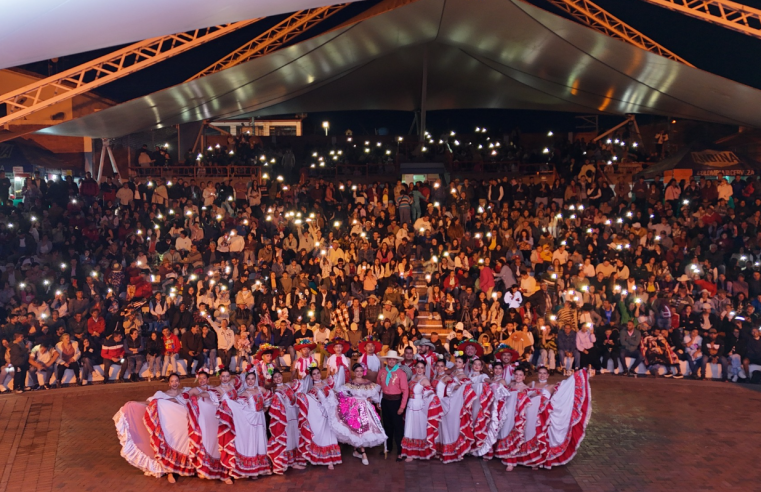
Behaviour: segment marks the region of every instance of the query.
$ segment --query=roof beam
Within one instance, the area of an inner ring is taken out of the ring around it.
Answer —
[[[54,105],[160,62],[204,43],[221,37],[255,22],[259,19],[254,19],[200,29],[193,31],[158,37],[136,43],[114,52],[50,77],[45,78],[1,96],[0,103],[6,105],[6,116],[0,119],[0,126],[23,118]]]
[[[727,0],[644,0],[644,1],[712,23],[761,39],[761,10]]]
[[[638,31],[591,1],[587,0],[547,0],[552,4],[568,13],[578,20],[595,30],[609,36],[623,41],[655,54],[677,61],[692,67],[692,64]]]
[[[291,40],[302,34],[315,25],[344,8],[347,4],[342,4],[299,11],[293,14],[218,61],[187,80],[187,82],[230,68],[267,54],[278,49]]]

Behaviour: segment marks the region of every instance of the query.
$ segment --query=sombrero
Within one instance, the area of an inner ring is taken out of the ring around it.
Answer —
[[[302,349],[307,348],[310,350],[314,350],[316,347],[316,345],[311,338],[301,338],[295,341],[294,348],[298,353]]]
[[[495,351],[494,355],[496,360],[501,360],[501,354],[505,352],[509,352],[512,356],[512,361],[517,361],[519,357],[518,352],[511,348],[509,345],[503,343],[498,345]]]
[[[347,353],[351,348],[350,343],[340,337],[336,337],[336,338],[327,344],[325,348],[328,353],[333,354],[335,353],[334,349],[335,345],[340,344],[343,346],[343,354]]]
[[[417,340],[414,342],[414,346],[419,347],[424,345],[430,347],[430,348],[435,350],[437,348],[436,347],[430,340],[426,338],[421,338],[423,339]]]
[[[257,360],[261,360],[263,355],[267,353],[271,353],[273,357],[277,357],[281,354],[279,348],[268,343],[263,343],[265,344],[260,345],[259,350],[256,352],[255,357]]]
[[[369,336],[364,338],[359,342],[358,347],[359,351],[363,353],[367,353],[365,349],[367,344],[371,344],[374,346],[376,354],[380,352],[382,348],[382,343],[371,336]]]
[[[457,347],[457,350],[462,352],[464,354],[467,347],[470,346],[474,347],[476,350],[476,357],[482,357],[484,353],[483,347],[474,339],[463,340]]]

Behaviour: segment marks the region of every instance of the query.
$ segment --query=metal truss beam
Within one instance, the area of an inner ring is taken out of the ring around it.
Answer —
[[[265,55],[280,48],[286,43],[305,32],[310,28],[344,8],[348,4],[342,4],[299,11],[293,14],[239,48],[197,74],[186,81],[191,81],[235,66]]]
[[[554,5],[567,12],[575,18],[597,31],[648,51],[682,63],[689,66],[694,66],[687,61],[643,34],[589,0],[547,0]]]
[[[761,10],[727,0],[644,0],[644,1],[675,11],[740,32],[747,35],[761,38]]]
[[[25,117],[56,104],[87,92],[212,40],[254,23],[256,19],[205,28],[183,33],[174,34],[145,40],[50,77],[45,78],[1,96],[0,103],[6,105],[6,116],[0,119],[0,126]]]

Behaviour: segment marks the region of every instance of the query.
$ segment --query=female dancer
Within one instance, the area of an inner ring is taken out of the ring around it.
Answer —
[[[352,368],[353,376],[351,381],[335,389],[324,402],[332,429],[339,441],[354,446],[353,456],[361,460],[364,465],[369,464],[365,448],[374,447],[385,443],[387,439],[381,420],[374,405],[380,405],[381,397],[381,386],[365,378],[365,369],[361,363],[355,363]]]
[[[428,460],[436,454],[435,442],[438,437],[440,420],[443,412],[440,401],[433,389],[430,382],[426,376],[426,363],[422,360],[418,360],[415,364],[415,373],[410,381],[410,394],[406,410],[404,435],[400,457],[405,457],[408,463],[415,459]]]
[[[200,368],[196,375],[199,385],[186,393],[189,424],[190,454],[193,458],[196,471],[199,477],[214,480],[222,480],[229,484],[233,483],[222,465],[218,438],[219,428],[219,423],[217,419],[217,408],[219,404],[219,398],[217,393],[209,383],[209,372],[207,368]]]
[[[180,388],[180,379],[178,374],[171,374],[169,378],[169,388],[163,392],[158,390],[148,401],[148,406],[144,416],[144,422],[150,436],[150,444],[155,458],[160,464],[170,483],[175,483],[175,474],[182,476],[192,476],[195,472],[194,462],[190,454],[190,443],[188,435],[188,414],[185,396]]]
[[[437,392],[446,402],[444,406],[446,410],[441,420],[439,441],[437,445],[437,456],[445,463],[460,461],[470,449],[474,440],[472,428],[472,407],[476,398],[476,395],[465,372],[465,357],[459,354],[455,359],[455,367],[451,377],[445,379],[446,371],[446,364],[442,361],[437,362]]]
[[[315,367],[310,370],[311,379],[297,382],[298,387],[311,380],[312,387],[298,396],[300,437],[299,449],[306,460],[313,465],[327,465],[329,470],[334,469],[334,465],[341,463],[341,451],[336,437],[329,423],[327,412],[323,403],[333,386],[332,377],[326,381],[322,380],[320,368]]]
[[[529,387],[525,385],[525,373],[523,368],[519,367],[514,370],[513,379],[510,383],[506,383],[504,365],[495,362],[494,369],[494,376],[492,385],[495,395],[490,429],[489,434],[480,450],[486,458],[492,450],[490,443],[494,441],[494,453],[497,458],[501,459],[507,471],[512,471],[517,462],[516,457],[524,440],[524,433],[526,418],[526,409],[530,401],[527,392]]]
[[[246,374],[242,390],[238,393],[226,392],[222,397],[217,415],[220,423],[219,439],[221,450],[221,461],[230,476],[236,478],[248,477],[253,479],[271,473],[267,452],[267,431],[264,411],[269,405],[270,393],[258,385],[256,372],[252,371]],[[230,376],[229,371],[223,371],[222,376]]]
[[[483,361],[479,359],[474,359],[471,365],[470,381],[473,389],[476,395],[472,409],[472,417],[474,441],[472,448],[474,452],[479,449],[483,444],[488,432],[488,428],[491,415],[491,408],[494,396],[489,381],[489,376],[483,373],[484,365]]]
[[[525,384],[525,370],[521,367],[515,369],[514,380],[510,386],[511,390],[526,393],[529,399],[526,405],[523,439],[520,445],[509,451],[509,458],[503,459],[509,472],[515,464],[536,467],[541,460],[546,447],[548,414],[551,392],[551,385],[544,388],[533,388]]]
[[[548,469],[552,467],[566,464],[574,457],[583,438],[591,413],[591,390],[589,384],[589,378],[585,370],[575,372],[573,377],[567,379],[554,386],[548,383],[549,370],[541,366],[538,371],[538,382],[531,384],[536,391],[547,391],[551,393],[551,407],[549,414],[547,446],[539,466]]]
[[[305,467],[306,461],[299,451],[299,409],[297,399],[297,393],[292,384],[284,384],[282,373],[277,369],[273,372],[272,379],[273,383],[271,404],[269,412],[270,418],[270,437],[267,447],[267,454],[272,462],[274,474],[282,474],[290,467],[302,471]]]

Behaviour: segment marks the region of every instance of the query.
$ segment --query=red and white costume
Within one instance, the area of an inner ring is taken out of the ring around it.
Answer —
[[[364,353],[359,359],[358,361],[366,370],[371,371],[376,373],[380,371],[381,367],[381,362],[378,356],[374,354],[370,355]]]
[[[574,457],[584,436],[591,412],[591,396],[587,372],[582,370],[560,383],[553,394],[544,389],[533,392],[510,390],[500,384],[493,384],[492,389],[495,396],[492,405],[491,419],[486,439],[474,454],[486,457],[496,456],[506,465],[520,465],[549,468],[566,464]]]
[[[308,376],[311,368],[319,366],[314,356],[310,355],[305,358],[300,356],[296,361],[295,366],[296,375],[300,380]]]
[[[491,418],[492,406],[494,396],[491,386],[487,380],[489,376],[480,372],[480,374],[472,373],[470,377],[471,384],[476,397],[473,403],[471,414],[472,418],[474,440],[472,448],[474,451],[480,448],[483,444],[488,432],[488,429]]]
[[[222,465],[218,438],[219,428],[219,423],[217,419],[217,410],[219,403],[218,393],[211,387],[207,385],[197,387],[208,394],[208,399],[186,393],[189,426],[190,454],[194,461],[196,472],[201,478],[222,480],[228,478],[226,469]]]
[[[242,391],[237,397],[226,393],[221,399],[217,414],[220,423],[219,438],[219,444],[221,448],[221,461],[230,476],[235,478],[254,477],[271,474],[270,463],[267,454],[267,430],[264,409],[269,406],[271,395],[269,391],[260,390],[253,395],[246,391]]]
[[[306,461],[299,451],[300,432],[299,427],[299,409],[296,390],[288,385],[282,384],[273,391],[269,413],[270,417],[270,438],[267,445],[267,454],[272,463],[274,474],[281,474],[294,465],[305,466]]]
[[[350,380],[349,374],[350,366],[350,360],[344,355],[332,354],[328,359],[327,364],[328,374],[333,374],[334,381],[336,386],[342,386],[346,381]]]
[[[477,397],[468,378],[455,376],[450,382],[445,385],[439,381],[436,382],[435,390],[442,403],[443,413],[440,424],[440,432],[436,444],[437,455],[445,464],[462,460],[466,453],[470,451],[474,441],[472,419],[472,408]]]
[[[432,459],[436,454],[436,441],[439,436],[439,429],[443,411],[439,398],[431,386],[425,387],[418,382],[411,382],[409,397],[406,408],[405,419],[404,437],[402,441],[400,456],[424,460]]]
[[[195,465],[190,446],[187,401],[184,394],[173,396],[158,390],[148,401],[147,410],[144,415],[144,422],[150,436],[150,444],[155,458],[163,468],[163,473],[171,473],[183,476],[191,476],[195,474]]]
[[[113,417],[121,447],[121,455],[128,463],[142,471],[147,475],[160,477],[165,473],[165,469],[156,457],[151,444],[151,435],[144,420],[148,405],[144,402],[137,402],[131,401],[126,403]]]
[[[329,378],[319,387],[311,387],[308,391],[298,394],[300,438],[299,450],[305,460],[314,465],[333,465],[341,463],[341,452],[336,436],[331,427],[324,401],[332,391],[333,385],[333,379]],[[301,389],[301,384],[307,384],[300,381],[295,384]]]

